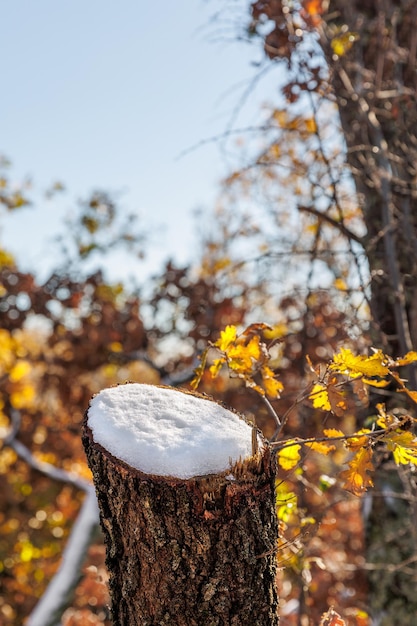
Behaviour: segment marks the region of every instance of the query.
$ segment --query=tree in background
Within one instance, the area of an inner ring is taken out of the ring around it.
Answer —
[[[88,272],[89,260],[114,241],[143,250],[143,238],[132,238],[117,205],[107,194],[95,193],[81,208],[65,259],[41,284],[33,274],[20,271],[17,263],[3,248],[1,254],[2,427],[6,442],[0,453],[0,468],[4,485],[0,545],[2,565],[2,619],[9,624],[22,622],[55,574],[63,544],[77,523],[88,476],[78,434],[83,412],[92,393],[115,382],[127,380],[184,385],[192,376],[196,357],[228,324],[242,327],[260,319],[270,324],[275,334],[270,347],[274,368],[285,389],[271,405],[286,421],[286,436],[316,436],[324,415],[301,391],[309,375],[305,360],[328,361],[341,345],[361,353],[372,344],[394,358],[411,350],[414,331],[415,218],[413,210],[414,91],[412,67],[415,48],[412,29],[414,4],[362,3],[360,7],[338,3],[252,2],[249,35],[262,37],[269,62],[284,64],[279,102],[264,109],[252,143],[245,134],[239,139],[238,154],[250,156],[224,180],[222,196],[201,242],[201,257],[182,269],[170,263],[156,276],[149,301],[144,303],[135,289],[108,283],[101,272]],[[408,468],[386,472],[388,457],[384,448],[375,475],[376,490],[367,498],[368,524],[366,559],[359,499],[347,495],[329,477],[345,456],[338,450],[322,459],[311,452],[279,479],[279,505],[282,537],[277,558],[288,570],[281,586],[282,624],[317,623],[330,603],[342,608],[350,625],[367,623],[360,609],[369,607],[363,572],[372,592],[371,614],[382,623],[412,623],[415,543],[412,524],[415,497],[413,475]],[[102,547],[98,542],[90,550],[82,581],[63,619],[63,624],[108,623]],[[276,427],[267,404],[259,394],[222,372],[214,379],[205,370],[201,388],[255,419],[269,437]],[[340,413],[325,412],[325,426],[355,431],[372,412],[356,399]],[[12,187],[6,171],[1,181],[0,201],[8,212],[26,206],[28,190]],[[374,389],[378,402],[393,403],[391,388]],[[116,222],[120,224],[119,238],[109,237]],[[391,535],[381,537],[383,518]],[[408,394],[404,394],[403,412],[407,411]],[[91,516],[90,531],[98,526]]]
[[[277,106],[271,106],[256,137],[263,140],[244,165],[227,180],[228,187],[237,188],[236,197],[245,193],[260,194],[270,218],[281,227],[281,251],[273,241],[265,251],[268,258],[282,252],[283,233],[290,238],[294,223],[291,251],[307,251],[310,256],[310,279],[318,284],[312,267],[321,265],[322,277],[327,271],[334,276],[333,286],[350,295],[349,306],[360,306],[351,319],[351,328],[361,326],[362,304],[367,303],[370,341],[393,357],[409,352],[416,345],[416,209],[415,205],[416,101],[416,34],[417,6],[415,2],[346,2],[309,0],[298,3],[274,0],[250,3],[249,36],[261,38],[267,59],[282,69],[279,81],[280,93]],[[372,613],[383,624],[412,623],[416,609],[413,587],[416,549],[414,526],[416,494],[413,473],[393,470],[390,461],[382,456],[378,473],[377,488],[371,497],[373,506],[367,507],[367,554]],[[416,389],[415,366],[409,363],[403,373],[412,389]],[[387,388],[382,396],[388,407],[393,398]],[[404,396],[403,411],[410,408],[410,399]],[[304,235],[307,223],[310,230],[310,241]],[[372,402],[382,401],[379,390]]]

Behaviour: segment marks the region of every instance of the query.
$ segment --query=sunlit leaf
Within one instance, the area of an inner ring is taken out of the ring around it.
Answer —
[[[326,437],[331,438],[336,438],[345,437],[345,433],[342,431],[338,429],[332,428],[328,428],[330,429],[324,429],[323,432]]]
[[[236,340],[237,335],[237,331],[236,327],[232,325],[228,325],[225,329],[220,332],[220,337],[214,344],[219,350],[225,352]]]
[[[390,371],[387,365],[387,357],[379,350],[370,356],[359,355],[355,356],[350,349],[341,348],[340,352],[333,357],[333,361],[330,365],[330,369],[343,373],[348,373],[353,377],[362,376],[371,377],[375,376],[382,377],[389,375]]]
[[[195,390],[199,386],[200,382],[205,370],[207,359],[208,351],[207,347],[203,352],[199,358],[201,363],[195,368],[194,373],[194,377],[190,384],[191,388]],[[213,374],[212,375],[214,378]]]
[[[225,362],[225,358],[221,357],[223,358],[216,359],[210,367],[209,370],[212,377],[215,378],[218,374],[222,366]]]
[[[290,470],[294,468],[299,462],[301,458],[299,453],[301,446],[296,440],[286,442],[286,447],[278,451],[278,461],[280,466],[285,470]]]
[[[407,431],[403,431],[401,432],[392,432],[386,437],[387,448],[393,452],[394,461],[398,465],[403,465],[411,463],[417,466],[417,440],[411,432]]]
[[[316,452],[323,455],[328,455],[328,454],[336,449],[334,445],[329,443],[323,442],[309,442],[305,444],[305,445]]]
[[[415,351],[409,351],[404,357],[400,358],[395,361],[395,364],[399,366],[404,366],[417,361],[417,352]]]
[[[340,477],[344,482],[344,488],[358,496],[362,495],[368,488],[373,486],[373,482],[368,472],[373,471],[374,467],[372,463],[372,450],[369,448],[360,448],[348,465],[348,469],[340,473]]]
[[[363,377],[362,379],[363,383],[365,383],[368,385],[378,388],[384,388],[388,386],[389,386],[390,382],[391,381],[382,379],[381,380],[366,378],[368,377]]]
[[[320,383],[316,383],[313,387],[312,391],[309,395],[309,399],[313,402],[313,407],[326,411],[330,411],[331,407],[327,390],[326,386]]]
[[[275,375],[272,369],[265,365],[261,368],[262,381],[263,387],[267,395],[271,398],[275,399],[280,397],[280,395],[284,388],[283,384],[275,378]]]
[[[365,428],[358,431],[352,436],[350,436],[346,439],[345,444],[350,450],[356,450],[360,448],[364,447],[369,443],[369,437],[365,436],[373,431]]]

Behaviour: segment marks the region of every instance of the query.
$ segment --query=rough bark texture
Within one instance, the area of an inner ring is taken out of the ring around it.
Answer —
[[[83,439],[99,502],[101,522],[106,542],[114,626],[154,626],[158,625],[183,626],[273,626],[278,624],[275,553],[277,534],[274,497],[275,467],[269,449],[265,449],[263,454],[238,463],[225,475],[211,475],[186,480],[145,475],[119,461],[93,441],[92,434],[85,421]]]

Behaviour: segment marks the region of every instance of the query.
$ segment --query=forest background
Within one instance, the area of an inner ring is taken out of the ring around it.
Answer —
[[[63,235],[45,255],[53,266],[29,271],[5,240],[1,252],[1,422],[3,445],[0,455],[2,480],[1,557],[1,616],[5,624],[21,624],[31,613],[30,624],[110,624],[104,560],[90,480],[80,441],[80,424],[91,395],[105,386],[126,380],[187,386],[208,344],[224,353],[214,369],[200,369],[200,388],[246,414],[272,439],[276,434],[275,414],[281,416],[289,449],[298,450],[299,438],[325,438],[343,438],[348,446],[306,448],[301,455],[292,456],[278,478],[281,624],[316,624],[332,604],[348,624],[413,624],[416,554],[414,520],[416,442],[414,438],[416,305],[413,287],[416,278],[415,165],[416,12],[416,2],[325,3],[319,2],[231,2],[210,25],[217,37],[252,42],[258,54],[253,81],[247,84],[219,137],[196,137],[193,160],[210,140],[233,162],[224,175],[214,207],[200,212],[194,256],[181,264],[169,260],[148,282],[109,280],[113,252],[128,251],[127,261],[145,255],[152,242],[136,215],[125,210],[116,194],[104,189],[90,192],[70,212]],[[10,215],[26,215],[34,193],[31,187],[3,159],[0,195],[5,225]],[[230,346],[247,347],[262,334],[264,362],[250,377],[237,366],[230,376],[224,365],[233,365]],[[236,128],[237,115],[262,77],[272,85],[270,99],[246,128]],[[62,182],[51,183],[46,195],[50,203],[61,202]],[[236,337],[235,332],[261,320],[264,324]],[[373,439],[377,427],[392,437]]]

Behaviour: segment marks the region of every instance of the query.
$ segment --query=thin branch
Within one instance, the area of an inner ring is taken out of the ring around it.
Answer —
[[[364,239],[354,233],[343,224],[343,222],[339,222],[334,219],[326,213],[322,212],[318,210],[313,207],[306,206],[302,206],[298,205],[297,207],[299,211],[303,212],[308,213],[329,224],[343,234],[348,240],[352,240],[358,243],[362,246],[364,245]]]

